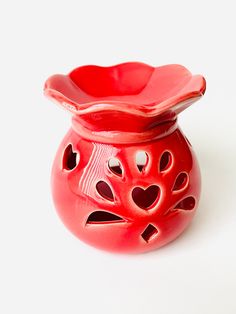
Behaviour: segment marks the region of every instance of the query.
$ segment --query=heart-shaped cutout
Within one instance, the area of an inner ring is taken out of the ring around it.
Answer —
[[[140,187],[135,187],[132,192],[132,197],[135,204],[141,208],[146,210],[150,209],[151,205],[153,205],[158,199],[160,195],[160,189],[158,186],[154,185],[153,185],[151,186],[150,186],[146,189],[144,189]]]

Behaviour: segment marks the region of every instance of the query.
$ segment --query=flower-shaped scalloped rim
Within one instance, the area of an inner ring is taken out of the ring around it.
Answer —
[[[200,75],[192,75],[185,67],[175,64],[153,67],[143,63],[137,62],[128,62],[106,67],[91,65],[78,67],[67,75],[54,75],[47,80],[45,84],[45,94],[76,115],[80,115],[99,111],[110,110],[133,113],[144,116],[154,116],[159,115],[167,111],[173,111],[177,114],[182,111],[198,99],[204,94],[206,87],[205,79]]]

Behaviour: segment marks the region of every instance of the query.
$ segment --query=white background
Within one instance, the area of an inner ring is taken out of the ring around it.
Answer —
[[[236,183],[236,153],[235,98],[236,88],[235,1],[146,1],[58,1],[22,1],[1,1],[0,16],[0,51],[1,107],[0,124],[1,150],[0,255],[0,312],[4,314],[13,313],[102,313],[137,314],[142,313],[179,314],[236,314]],[[196,217],[188,230],[174,242],[159,250],[147,254],[130,256],[109,254],[86,246],[68,232],[57,216],[52,203],[50,191],[50,169],[57,148],[70,124],[70,115],[45,99],[42,92],[44,81],[51,75],[57,73],[68,73],[71,69],[84,64],[112,65],[123,61],[140,61],[155,65],[178,63],[186,66],[195,74],[199,73],[205,76],[208,84],[205,96],[182,114],[179,119],[181,127],[192,143],[198,156],[202,172],[203,188],[201,201]]]

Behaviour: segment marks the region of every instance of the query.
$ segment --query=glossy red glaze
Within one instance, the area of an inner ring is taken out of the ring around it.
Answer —
[[[200,76],[194,76],[184,67],[177,65],[170,65],[156,68],[140,63],[133,62],[110,67],[86,66],[75,69],[68,76],[58,75],[49,78],[45,86],[45,93],[73,113],[72,126],[58,150],[52,172],[52,188],[54,201],[58,212],[66,226],[77,236],[84,241],[99,248],[111,251],[135,253],[148,251],[160,247],[176,238],[187,226],[193,217],[198,203],[200,192],[200,175],[198,165],[192,148],[177,125],[177,114],[183,110],[200,97],[205,92],[205,80]]]

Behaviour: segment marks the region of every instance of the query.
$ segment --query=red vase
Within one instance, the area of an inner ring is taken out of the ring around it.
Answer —
[[[110,67],[90,66],[83,66],[74,70],[68,75],[56,75],[49,78],[45,85],[45,93],[72,113],[72,126],[59,147],[53,167],[52,176],[52,192],[56,208],[65,225],[77,236],[84,241],[96,247],[110,251],[135,253],[153,250],[175,239],[188,225],[192,219],[198,204],[200,192],[200,174],[196,157],[190,144],[179,128],[177,122],[177,115],[205,93],[205,79],[199,75],[193,76],[185,67],[178,65],[168,65],[156,68],[142,63],[130,62]]]

